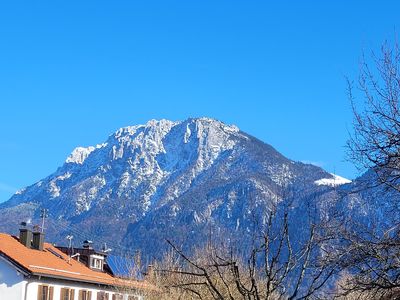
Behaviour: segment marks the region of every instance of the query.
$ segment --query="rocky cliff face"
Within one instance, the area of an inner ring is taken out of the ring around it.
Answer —
[[[76,245],[86,238],[92,239],[98,244],[105,242],[118,251],[139,249],[151,256],[156,255],[165,247],[164,238],[178,237],[198,244],[203,240],[211,227],[220,232],[246,232],[255,215],[262,218],[273,204],[279,202],[288,190],[298,192],[298,205],[316,195],[331,190],[333,186],[346,183],[344,179],[328,173],[318,167],[293,161],[283,156],[272,147],[241,131],[236,127],[209,118],[198,118],[180,122],[150,120],[147,124],[122,128],[110,136],[104,143],[86,148],[80,147],[76,148],[57,171],[40,181],[18,192],[8,201],[0,205],[0,230],[15,233],[19,222],[29,220],[33,223],[38,223],[41,208],[50,210],[46,228],[47,240],[62,242],[67,234],[74,234]]]

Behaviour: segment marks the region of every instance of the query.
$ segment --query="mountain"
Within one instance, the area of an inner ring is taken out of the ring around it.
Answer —
[[[221,233],[225,232],[236,233],[240,240],[241,233],[246,233],[255,215],[262,218],[270,207],[280,201],[289,191],[298,193],[297,206],[299,207],[310,199],[333,190],[335,186],[349,182],[316,166],[293,161],[283,156],[271,146],[241,131],[236,127],[210,118],[199,118],[176,122],[165,120],[152,120],[143,125],[125,127],[118,130],[103,143],[89,147],[77,147],[67,158],[64,164],[49,176],[13,195],[7,202],[0,204],[0,230],[13,233],[17,231],[19,222],[28,220],[33,224],[40,224],[40,211],[44,208],[49,210],[45,228],[48,240],[64,243],[66,235],[71,234],[75,236],[74,242],[76,246],[83,240],[89,238],[99,245],[105,242],[116,251],[131,251],[138,249],[150,256],[158,256],[166,246],[165,238],[179,238],[182,242],[189,241],[194,244],[203,242],[210,228]],[[316,203],[322,209],[327,203]]]

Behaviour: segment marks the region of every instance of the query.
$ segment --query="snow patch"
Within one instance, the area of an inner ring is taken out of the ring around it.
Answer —
[[[188,125],[187,123],[186,130],[184,137],[184,142],[185,144],[188,143],[189,139],[191,135],[191,131],[189,127],[189,123]]]
[[[17,195],[23,194],[25,192],[26,188],[23,188],[18,190],[14,193]]]
[[[292,182],[295,177],[295,176],[291,170],[290,166],[286,164],[281,164],[283,165],[274,165],[270,166],[266,165],[266,167],[270,173],[270,177],[274,182],[280,186],[286,186]]]
[[[332,178],[323,178],[315,181],[314,183],[319,186],[323,185],[324,186],[332,186],[332,187],[341,185],[346,184],[351,182],[351,180],[345,178],[332,173],[330,174],[334,177]]]
[[[57,177],[56,176],[56,180],[64,180],[69,178],[73,175],[69,172],[66,173]]]
[[[62,181],[71,177],[73,175],[69,172],[66,173],[57,177],[53,179],[49,182],[49,186],[48,190],[50,193],[52,198],[56,198],[60,196],[61,188],[57,185],[57,181]]]
[[[240,130],[237,126],[233,125],[226,125],[222,128],[226,131],[224,132],[231,133],[238,133]]]
[[[60,196],[60,191],[61,191],[60,187],[58,187],[55,180],[52,180],[49,184],[48,192],[51,194],[51,198],[56,198]]]
[[[90,154],[92,152],[97,149],[107,146],[107,143],[102,143],[104,144],[99,144],[95,146],[83,147],[79,147],[75,148],[72,152],[67,158],[65,162],[67,163],[71,163],[82,164],[85,160]]]

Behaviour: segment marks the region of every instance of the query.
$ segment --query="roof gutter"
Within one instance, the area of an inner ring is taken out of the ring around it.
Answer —
[[[31,275],[41,277],[50,278],[69,281],[78,282],[95,285],[100,286],[105,286],[113,288],[118,287],[123,288],[127,288],[127,285],[121,284],[117,282],[113,283],[107,283],[99,281],[84,279],[66,277],[61,275],[57,275],[35,272]],[[132,286],[128,286],[130,289],[135,290],[150,290],[155,289],[150,286],[149,287],[137,285],[133,284]]]
[[[87,279],[73,278],[60,275],[47,274],[47,273],[34,272],[32,275],[42,277],[58,279],[70,281],[79,282],[90,284],[100,285],[105,286],[111,286],[109,287],[120,286],[116,283],[114,284],[110,283],[107,283],[99,281]]]

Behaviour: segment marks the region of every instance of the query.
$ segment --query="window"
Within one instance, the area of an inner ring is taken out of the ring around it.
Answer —
[[[80,290],[79,293],[79,300],[91,300],[91,291],[84,290]]]
[[[66,288],[61,288],[60,296],[60,300],[74,300],[74,289]]]
[[[53,296],[54,288],[51,286],[43,285],[39,285],[38,288],[38,295],[37,299],[40,300],[53,300]]]
[[[109,294],[105,292],[98,292],[97,295],[97,300],[109,300]]]
[[[103,257],[99,255],[91,255],[90,258],[90,267],[94,269],[102,270],[103,269],[103,265],[104,257]]]
[[[123,300],[123,295],[121,294],[113,294],[112,299],[113,300]]]
[[[92,267],[97,269],[101,269],[101,260],[99,259],[94,258],[92,261]]]

